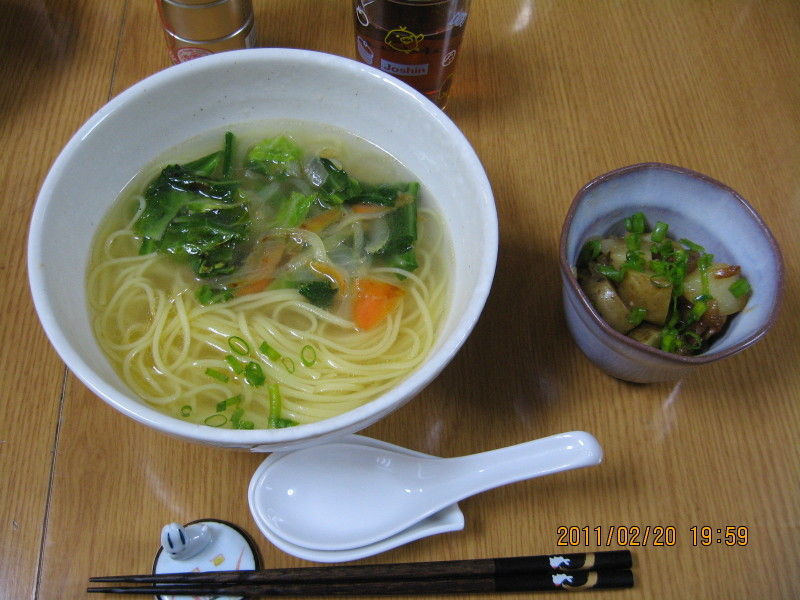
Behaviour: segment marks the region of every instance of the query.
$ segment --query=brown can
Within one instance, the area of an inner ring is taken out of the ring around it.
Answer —
[[[174,64],[222,51],[255,47],[256,43],[256,34],[251,0],[156,0],[164,29],[171,58]]]
[[[408,83],[442,108],[446,104],[468,15],[470,0],[353,0],[357,54],[361,60]]]

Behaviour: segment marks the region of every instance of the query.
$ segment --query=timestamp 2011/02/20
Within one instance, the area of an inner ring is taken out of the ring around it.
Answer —
[[[665,547],[674,546],[679,543],[679,527],[672,525],[645,525],[569,526],[563,525],[556,528],[557,545],[562,547],[591,546],[644,546]],[[689,534],[688,541],[692,546],[705,547],[716,545],[731,547],[745,547],[750,543],[749,527],[744,525],[726,525],[722,526],[694,525],[682,530]]]

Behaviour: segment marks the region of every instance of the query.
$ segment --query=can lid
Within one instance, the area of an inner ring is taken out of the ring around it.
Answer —
[[[199,41],[208,41],[223,38],[241,29],[253,16],[251,0],[159,0],[159,10],[165,30],[181,38]]]

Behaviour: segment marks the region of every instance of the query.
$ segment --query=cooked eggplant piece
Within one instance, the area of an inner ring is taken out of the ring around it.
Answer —
[[[632,329],[634,325],[628,321],[629,310],[607,278],[592,269],[581,269],[579,276],[580,283],[593,305],[608,324],[616,330],[622,333],[626,333]]]
[[[658,325],[663,325],[666,321],[672,296],[672,284],[654,276],[656,275],[649,271],[639,271],[629,270],[625,274],[617,289],[622,300],[630,307],[640,307],[646,310],[644,319],[648,322]]]
[[[628,336],[639,342],[654,347],[660,347],[661,339],[661,328],[648,323],[644,323],[635,328],[628,333]]]

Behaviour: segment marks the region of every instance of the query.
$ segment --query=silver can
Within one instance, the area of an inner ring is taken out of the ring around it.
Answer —
[[[253,11],[251,0],[156,0],[165,33],[171,59],[175,64],[203,56],[223,51],[255,47],[256,43],[256,34]]]

